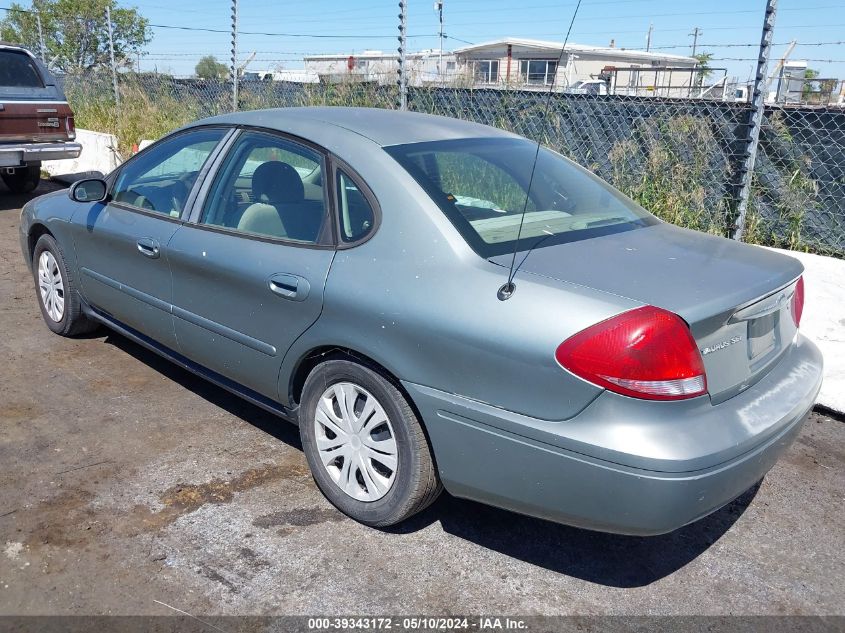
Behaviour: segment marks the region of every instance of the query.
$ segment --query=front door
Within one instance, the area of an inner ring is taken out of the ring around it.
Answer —
[[[227,130],[220,128],[210,128],[179,134],[144,152],[121,168],[111,188],[109,202],[90,205],[84,222],[77,224],[74,237],[84,296],[92,306],[164,345],[175,349],[176,343],[170,311],[172,291],[167,245],[181,225],[181,215],[200,169]]]
[[[325,162],[322,154],[292,140],[268,133],[245,131],[235,140],[210,186],[196,223],[186,223],[170,240],[169,255],[173,276],[173,310],[176,334],[181,353],[194,361],[271,399],[278,400],[278,375],[282,360],[293,341],[317,320],[322,308],[324,287],[334,252],[325,186]]]

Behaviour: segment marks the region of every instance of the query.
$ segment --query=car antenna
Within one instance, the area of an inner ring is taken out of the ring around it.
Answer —
[[[514,277],[518,269],[514,267],[518,250],[526,212],[541,147],[541,140],[538,140],[527,188],[524,203],[508,276],[508,281],[498,289],[497,296],[502,301],[509,299],[515,291]],[[546,101],[541,119],[545,123],[548,114],[557,77],[557,73],[575,20],[581,5],[582,0],[578,0],[576,5],[558,58],[556,63],[554,76],[546,96]],[[533,245],[532,249],[549,236],[546,235]],[[531,249],[521,261],[520,265],[524,262]]]

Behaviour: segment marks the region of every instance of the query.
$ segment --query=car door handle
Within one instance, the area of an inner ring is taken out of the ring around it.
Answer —
[[[150,238],[143,238],[138,240],[136,244],[138,250],[141,254],[151,258],[158,258],[160,255],[160,245],[157,240]]]
[[[308,281],[301,276],[285,273],[277,273],[270,276],[268,280],[268,286],[271,292],[283,298],[295,301],[302,301],[306,299],[310,290],[310,285]]]

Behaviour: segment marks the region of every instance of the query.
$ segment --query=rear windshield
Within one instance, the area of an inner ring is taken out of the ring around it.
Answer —
[[[34,63],[30,57],[24,53],[15,51],[0,51],[0,86],[9,87],[43,88],[44,86],[39,73]]]
[[[475,251],[483,257],[492,257],[514,251],[524,208],[526,212],[519,241],[519,250],[569,242],[648,226],[659,222],[635,203],[592,174],[553,151],[541,147],[529,195],[526,201],[537,144],[526,139],[464,139],[393,146],[385,148],[415,179],[440,207]]]

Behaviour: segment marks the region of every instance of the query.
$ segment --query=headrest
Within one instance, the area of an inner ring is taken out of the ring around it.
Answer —
[[[269,161],[259,166],[252,175],[252,186],[253,198],[255,202],[266,202],[271,204],[303,202],[304,198],[304,187],[301,178],[296,170],[289,164],[279,161]]]

